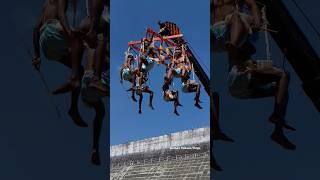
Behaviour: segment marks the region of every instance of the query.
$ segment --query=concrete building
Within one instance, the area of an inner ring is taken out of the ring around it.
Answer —
[[[137,179],[142,180],[151,180],[155,179],[164,180],[210,180],[210,155],[209,151],[210,143],[210,128],[200,128],[161,136],[133,142],[112,146],[110,150],[111,156],[111,180],[133,180]]]

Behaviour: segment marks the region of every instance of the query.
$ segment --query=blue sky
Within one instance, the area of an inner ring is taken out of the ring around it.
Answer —
[[[210,57],[209,50],[209,1],[203,1],[199,2],[178,0],[174,1],[166,0],[157,1],[141,0],[112,0],[111,5],[111,103],[111,144],[117,144],[146,138],[199,127],[209,126],[209,100],[208,96],[203,89],[201,98],[204,109],[200,110],[193,106],[193,94],[185,94],[181,93],[181,102],[184,106],[178,109],[180,113],[180,117],[176,117],[172,111],[172,103],[167,103],[163,101],[161,90],[163,80],[164,66],[155,66],[154,70],[150,73],[151,87],[155,93],[154,100],[155,110],[150,110],[147,105],[148,103],[148,95],[144,96],[142,116],[138,114],[138,104],[131,101],[121,85],[119,80],[119,69],[124,59],[124,52],[128,49],[127,42],[135,40],[140,40],[145,34],[145,28],[151,27],[158,32],[157,21],[172,21],[177,23],[187,40],[195,50],[200,57],[203,68],[207,67],[207,72],[209,76]],[[175,89],[180,89],[179,80],[175,80]],[[124,87],[128,88],[129,84],[125,83]]]
[[[291,74],[291,83],[289,88],[290,96],[287,115],[287,120],[297,128],[297,132],[292,133],[288,131],[287,135],[297,146],[297,150],[292,152],[283,150],[277,145],[271,141],[269,137],[274,127],[267,120],[273,109],[273,98],[268,98],[257,100],[237,100],[229,95],[226,82],[227,74],[227,58],[225,54],[213,55],[211,70],[214,76],[214,83],[216,90],[221,94],[221,119],[222,127],[228,134],[234,138],[236,142],[232,144],[227,144],[219,142],[215,144],[216,157],[220,164],[225,170],[223,173],[213,173],[213,179],[218,180],[231,180],[235,179],[258,180],[282,179],[283,180],[319,179],[320,144],[317,138],[320,137],[320,121],[319,114],[309,99],[305,94],[301,86],[302,84],[290,65],[287,63],[286,67]],[[309,40],[318,53],[320,52],[320,40],[311,29],[301,15],[293,5],[291,1],[284,1],[295,19],[307,36]],[[320,26],[318,7],[320,3],[310,0],[297,0],[319,30]],[[272,41],[272,55],[275,64],[281,65],[282,61],[282,55],[276,44]],[[254,58],[261,58],[265,57],[264,44],[263,37],[257,44],[258,51]],[[272,28],[277,29],[277,27]]]

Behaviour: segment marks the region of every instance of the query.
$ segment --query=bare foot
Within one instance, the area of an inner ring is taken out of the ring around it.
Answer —
[[[99,151],[95,149],[94,149],[91,154],[91,160],[92,164],[97,165],[95,166],[100,166],[101,164]]]
[[[284,120],[280,117],[276,115],[271,115],[269,119],[270,122],[274,124],[277,124],[287,129],[292,131],[296,131],[297,130],[293,127],[289,125],[284,121],[286,120]]]
[[[83,120],[80,115],[80,113],[76,110],[69,110],[68,113],[69,115],[72,119],[75,124],[80,127],[88,127],[87,123],[84,121]]]
[[[177,116],[181,116],[180,115],[176,109],[174,112],[174,114],[176,114]]]
[[[227,135],[220,131],[216,132],[214,132],[213,135],[213,140],[218,140],[230,142],[234,142],[234,140],[227,136]]]
[[[218,165],[216,161],[210,161],[210,164],[211,168],[217,171],[223,171],[223,169]]]
[[[70,79],[72,80],[68,80],[70,81],[62,85],[53,91],[52,94],[56,95],[61,94],[67,93],[74,90],[75,89],[79,87],[80,87],[80,81],[77,79]]]
[[[135,102],[137,102],[136,98],[134,97],[136,96],[131,96],[132,100]]]
[[[290,150],[295,150],[296,148],[296,146],[288,140],[286,136],[281,132],[274,131],[271,136],[271,139],[275,142],[281,146],[285,149]]]
[[[200,102],[197,102],[194,104],[197,108],[202,109],[202,108],[199,103]]]
[[[71,85],[70,82],[68,82],[66,83],[55,89],[55,90],[51,93],[55,95],[62,94],[70,92],[72,88],[71,89]]]
[[[99,79],[95,78],[93,78],[93,79],[89,85],[89,87],[94,88],[98,91],[101,96],[104,97],[108,95],[109,93],[109,91],[106,85],[102,83]]]

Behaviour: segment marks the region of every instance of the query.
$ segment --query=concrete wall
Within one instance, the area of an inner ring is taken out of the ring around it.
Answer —
[[[208,128],[198,128],[200,129],[196,129],[180,132],[174,133],[167,135],[156,137],[151,138],[143,140],[132,142],[126,144],[122,144],[114,146],[111,147],[110,152],[111,157],[120,156],[139,153],[149,152],[178,147],[204,143],[210,141],[210,129]]]
[[[210,128],[200,128],[171,134],[147,139],[130,143],[118,145],[111,147],[111,180],[210,180]]]

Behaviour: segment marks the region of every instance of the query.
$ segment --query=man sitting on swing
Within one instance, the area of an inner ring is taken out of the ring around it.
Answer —
[[[72,71],[70,79],[67,84],[72,84],[71,93],[71,106],[68,112],[69,115],[77,126],[82,127],[86,127],[88,126],[81,116],[79,112],[78,104],[78,100],[80,95],[80,89],[75,80],[74,82],[75,77],[81,77],[83,73],[83,67],[79,65],[77,68],[74,68],[74,62],[80,61],[82,53],[77,47],[81,44],[81,39],[79,36],[79,32],[70,28],[67,17],[67,11],[69,4],[69,0],[46,0],[41,15],[38,21],[34,28],[33,33],[33,37],[34,57],[32,62],[36,69],[40,71],[41,60],[40,59],[40,52],[42,51],[46,59],[55,61],[60,63],[72,69],[77,69],[74,71]],[[72,1],[74,9],[75,7],[76,1]],[[58,90],[54,90],[53,94],[57,94]]]
[[[197,108],[202,109],[202,107],[200,105],[200,91],[201,85],[194,80],[190,80],[190,77],[188,73],[187,75],[181,78],[182,84],[182,88],[181,86],[182,92],[187,93],[193,93],[195,92],[196,94],[194,100],[195,100],[195,104],[194,104]]]
[[[125,61],[120,70],[120,82],[123,83],[123,80],[129,81],[132,85],[131,84],[132,90],[132,94],[131,96],[132,100],[136,102],[137,101],[134,94],[134,88],[136,85],[136,74],[138,73],[138,69],[135,69],[132,67],[135,61],[134,56],[131,54],[127,54],[126,57]]]
[[[190,67],[191,64],[188,58],[184,49],[183,45],[179,44],[175,46],[174,55],[171,62],[168,67],[166,77],[167,77],[165,81],[166,84],[171,84],[172,81],[174,77],[181,78],[186,77],[191,71]]]
[[[285,119],[286,107],[287,109],[288,96],[289,74],[286,72],[271,65],[266,67],[260,65],[251,60],[251,55],[255,53],[255,49],[249,41],[249,36],[252,32],[252,29],[260,27],[260,23],[261,19],[259,10],[254,0],[244,0],[244,5],[250,8],[252,15],[245,14],[239,12],[239,2],[235,0],[214,0],[212,17],[214,25],[212,27],[214,50],[224,48],[228,51],[229,59],[229,88],[231,95],[240,98],[258,98],[271,96],[275,97],[274,111],[268,120],[276,125],[274,131],[271,135],[271,139],[286,149],[295,149],[295,145],[288,140],[284,134],[283,129],[295,130],[294,128],[286,124]]]
[[[169,86],[168,84],[164,84],[162,88],[163,93],[163,97],[166,102],[172,101],[174,105],[174,115],[175,113],[178,117],[180,115],[177,110],[177,106],[182,106],[179,101],[179,92],[174,90],[170,90]]]
[[[143,94],[144,92],[150,94],[149,105],[150,108],[153,109],[154,109],[153,104],[152,106],[153,96],[153,92],[150,88],[146,83],[147,83],[148,78],[146,74],[141,72],[138,72],[136,75],[136,86],[129,89],[128,91],[136,92],[136,93],[139,97],[139,109],[138,111],[140,115],[142,112],[142,106]]]

